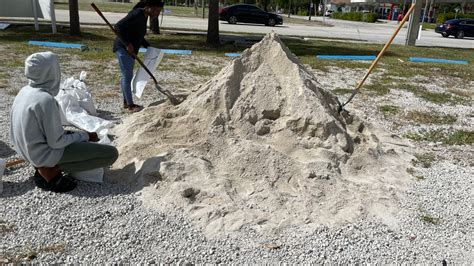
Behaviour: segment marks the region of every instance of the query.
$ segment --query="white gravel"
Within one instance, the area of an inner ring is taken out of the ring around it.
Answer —
[[[366,217],[340,228],[330,228],[322,227],[310,232],[303,232],[297,228],[289,228],[275,235],[262,235],[249,229],[218,239],[208,239],[182,215],[165,213],[145,208],[139,199],[141,187],[107,183],[103,184],[79,183],[78,188],[68,194],[57,194],[43,191],[35,187],[31,178],[34,169],[26,165],[6,170],[3,180],[4,189],[0,196],[0,263],[27,260],[36,263],[269,263],[389,263],[430,264],[446,262],[452,264],[473,264],[473,184],[474,170],[472,162],[474,151],[472,146],[445,146],[431,143],[415,143],[419,152],[434,152],[438,159],[430,168],[414,167],[416,174],[424,178],[414,181],[400,204],[403,210],[398,215],[399,225],[391,229],[370,217]],[[377,101],[403,107],[410,96],[410,106],[421,101],[408,95],[404,98],[365,97],[359,94],[350,110],[373,123],[378,123],[396,134],[420,127],[412,124],[407,124],[400,128],[384,120],[373,103]],[[0,90],[0,157],[10,159],[16,156],[8,140],[8,113],[13,97],[4,90]],[[118,92],[116,98],[96,99],[103,116],[113,118],[117,124],[125,114],[121,112],[121,103]],[[473,108],[464,106],[465,110],[461,113],[463,124],[455,126],[473,130],[472,118]],[[339,81],[326,74],[328,80],[321,81],[332,89],[345,86],[336,83],[355,84],[351,79]],[[452,113],[459,109],[447,105],[443,112]],[[154,94],[150,97],[140,103],[152,103]],[[362,75],[353,74],[354,79]]]

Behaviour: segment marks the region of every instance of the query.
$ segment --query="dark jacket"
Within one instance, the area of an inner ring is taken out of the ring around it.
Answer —
[[[125,45],[132,44],[134,48],[135,54],[137,54],[141,45],[142,45],[146,48],[150,45],[144,38],[147,28],[147,19],[142,8],[136,8],[129,12],[125,18],[121,19],[115,26],[116,31],[117,29],[118,34],[125,43]],[[119,47],[126,49],[126,46],[123,45],[117,37],[114,42],[113,48],[113,52],[116,52]]]

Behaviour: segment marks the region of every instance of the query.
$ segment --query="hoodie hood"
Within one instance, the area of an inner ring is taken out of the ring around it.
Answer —
[[[29,56],[25,61],[25,74],[28,80],[28,85],[34,88],[37,88],[47,92],[53,96],[56,96],[59,91],[60,85],[60,71],[59,60],[57,55],[51,52],[42,52],[38,53],[35,53]]]

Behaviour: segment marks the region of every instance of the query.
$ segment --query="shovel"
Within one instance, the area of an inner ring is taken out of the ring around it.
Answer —
[[[133,53],[128,52],[128,50],[126,50],[129,55],[133,57],[148,74],[153,80],[156,89],[167,97],[173,105],[177,105],[181,103],[182,101],[183,100],[179,100],[168,91],[164,89],[160,86],[159,85],[156,79],[152,73],[146,66],[139,58],[138,56]],[[115,29],[108,21],[99,9],[94,3],[91,3],[92,8],[93,8],[115,34],[121,43],[125,46],[126,46],[125,42],[124,42]]]
[[[376,58],[372,63],[367,72],[364,76],[359,82],[357,86],[347,101],[339,106],[338,112],[340,113],[344,110],[344,106],[348,104],[360,90],[365,81],[369,75],[375,67],[395,37],[408,19],[409,16],[413,11],[415,7],[415,4],[412,4],[410,8],[405,15],[394,32],[388,40],[382,49],[379,53]]]

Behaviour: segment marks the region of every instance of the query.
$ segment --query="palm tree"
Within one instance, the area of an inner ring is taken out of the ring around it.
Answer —
[[[220,44],[219,35],[219,0],[209,0],[209,11],[208,23],[207,40],[207,44],[211,45],[216,46]]]
[[[79,35],[81,34],[80,29],[79,15],[78,4],[78,0],[69,0],[69,5],[70,25],[70,34],[73,35]]]

